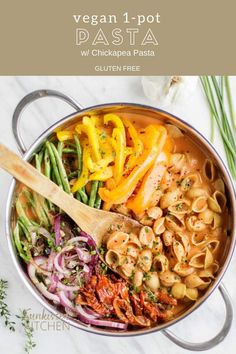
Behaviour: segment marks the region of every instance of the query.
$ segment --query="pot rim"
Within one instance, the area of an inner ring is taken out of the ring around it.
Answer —
[[[56,122],[43,132],[31,145],[23,155],[23,160],[28,160],[32,154],[42,142],[47,137],[61,125],[69,122],[77,116],[89,111],[100,110],[113,107],[118,108],[139,108],[161,114],[160,120],[165,116],[193,133],[197,139],[207,146],[208,150],[215,158],[226,181],[232,207],[232,212],[233,220],[232,229],[230,237],[232,238],[227,255],[221,270],[215,279],[213,284],[203,296],[185,311],[171,321],[146,329],[133,330],[125,332],[104,329],[89,326],[66,315],[60,312],[46,299],[39,293],[30,280],[23,268],[20,260],[15,251],[14,245],[11,234],[11,219],[12,201],[16,182],[14,178],[11,183],[8,194],[6,206],[6,212],[5,227],[8,245],[13,262],[21,278],[26,286],[35,298],[50,312],[58,318],[63,320],[70,325],[88,332],[107,336],[124,337],[134,336],[154,333],[169,328],[189,315],[205,302],[205,301],[219,285],[228,267],[232,257],[236,242],[235,231],[235,223],[236,205],[235,198],[236,194],[231,176],[227,167],[210,141],[205,137],[194,127],[177,116],[164,110],[148,105],[124,102],[114,102],[89,106],[66,116]]]

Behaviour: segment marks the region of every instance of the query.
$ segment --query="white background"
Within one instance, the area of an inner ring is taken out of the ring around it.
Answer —
[[[149,101],[143,94],[140,77],[87,77],[0,77],[0,141],[17,152],[17,148],[11,129],[11,120],[15,108],[21,98],[33,90],[45,88],[58,90],[73,97],[84,107],[111,102],[124,102],[143,103],[158,106],[158,102],[154,103]],[[63,330],[59,320],[55,319],[44,323],[42,328],[36,329],[34,334],[37,346],[32,353],[38,354],[49,353],[66,354],[64,353],[75,354],[105,353],[110,354],[175,353],[190,353],[174,345],[163,335],[159,333],[138,337],[128,338],[114,338],[97,336],[72,328]],[[11,179],[5,172],[0,171],[0,278],[9,280],[9,288],[7,301],[13,313],[17,313],[20,308],[31,308],[30,313],[38,316],[43,313],[43,308],[32,296],[25,287],[17,274],[10,257],[7,245],[4,227],[6,198]],[[171,328],[172,331],[190,341],[201,341],[211,338],[220,328],[224,320],[224,305],[217,289],[203,305],[186,319]],[[48,127],[54,122],[73,111],[70,107],[54,98],[37,101],[25,111],[22,123],[22,133],[24,140],[28,146]],[[208,107],[202,94],[200,83],[192,96],[184,104],[169,106],[168,110],[190,123],[208,138],[210,133],[210,124]],[[18,325],[16,333],[9,333],[0,318],[0,354],[19,354],[24,353],[24,336],[22,330]],[[225,341],[207,353],[218,354],[225,353],[231,354],[236,352],[236,323],[234,318],[232,329]],[[236,310],[236,256],[234,256],[223,281],[227,288]],[[220,155],[224,157],[223,148],[219,136],[216,136],[214,144]],[[234,98],[236,107],[236,77],[231,78],[232,88],[235,92]]]

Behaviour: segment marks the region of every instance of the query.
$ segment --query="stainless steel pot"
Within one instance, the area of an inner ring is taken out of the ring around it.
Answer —
[[[167,323],[161,324],[153,328],[133,330],[133,331],[118,332],[111,329],[105,329],[90,327],[79,321],[68,317],[60,312],[41,295],[28,278],[25,266],[18,257],[14,245],[12,235],[12,231],[15,215],[14,209],[15,191],[16,183],[13,179],[10,189],[7,202],[6,213],[6,230],[9,248],[16,268],[21,278],[34,297],[49,311],[67,323],[77,328],[96,334],[123,337],[146,334],[160,331],[176,344],[183,348],[195,351],[207,350],[215,346],[223,340],[227,335],[231,327],[233,316],[233,308],[228,294],[222,283],[220,284],[222,278],[229,264],[235,245],[235,221],[236,209],[235,194],[232,180],[228,171],[222,160],[213,147],[202,135],[191,126],[180,119],[162,110],[148,106],[136,104],[124,103],[117,103],[100,105],[87,108],[83,108],[71,98],[59,92],[51,90],[40,90],[31,93],[22,99],[14,111],[12,126],[14,135],[19,149],[23,155],[24,160],[29,160],[33,153],[39,149],[45,140],[51,136],[56,128],[70,125],[82,116],[89,113],[122,112],[130,113],[157,118],[169,123],[175,124],[203,149],[214,161],[221,173],[226,185],[229,208],[232,220],[226,245],[223,251],[222,260],[219,273],[213,283],[202,297],[182,314]],[[210,295],[218,287],[226,308],[226,317],[222,329],[215,337],[208,341],[200,343],[193,343],[185,341],[179,338],[167,329],[172,325],[184,318],[198,308]],[[31,146],[27,151],[20,134],[20,130],[19,125],[22,112],[27,105],[40,98],[49,96],[58,98],[66,102],[75,109],[75,113],[68,116],[62,119],[45,131]]]

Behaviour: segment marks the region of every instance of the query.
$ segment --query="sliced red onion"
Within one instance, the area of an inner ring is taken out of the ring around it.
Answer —
[[[74,291],[69,291],[69,296],[68,296],[71,301],[75,299],[77,297],[77,293]]]
[[[47,264],[46,264],[48,259],[46,258],[48,257],[42,256],[35,256],[33,259],[36,264],[40,266],[41,266],[42,270],[44,268],[46,269],[47,268]]]
[[[48,258],[48,270],[51,271],[53,270],[54,261],[55,255],[56,257],[56,252],[55,252],[52,250]]]
[[[35,231],[30,231],[30,234],[33,247],[36,243],[37,239],[37,235]]]
[[[48,289],[50,293],[51,291],[53,294],[56,290],[58,286],[59,279],[57,275],[53,274],[52,273],[51,279],[50,277],[51,283]]]
[[[64,268],[64,266],[62,266],[58,263],[62,262],[62,261],[61,257],[63,253],[67,252],[72,250],[74,248],[70,245],[65,247],[56,255],[56,257],[54,259],[54,265],[57,271],[68,276],[70,276],[70,274],[71,274],[69,270]]]
[[[80,286],[78,286],[66,285],[59,281],[58,282],[57,286],[58,288],[59,289],[65,291],[73,292],[74,291],[78,291],[80,288]]]
[[[78,242],[83,242],[87,243],[88,239],[89,238],[85,237],[77,236],[78,237],[74,237],[67,241],[67,245]]]
[[[50,233],[49,232],[49,231],[42,227],[39,227],[38,229],[38,233],[49,239],[53,241],[53,239]]]
[[[48,270],[47,272],[47,258],[42,256],[38,256],[33,258],[30,260],[30,263],[34,265],[38,272],[39,272],[47,276],[49,276],[51,274]]]
[[[83,269],[84,272],[86,273],[90,273],[90,269],[88,265],[86,264],[84,264]]]
[[[66,314],[70,316],[71,317],[75,317],[73,318],[77,317],[77,313],[76,313],[72,311],[66,307],[65,306],[65,310]]]
[[[97,246],[93,238],[89,235],[83,231],[81,231],[80,234],[85,237],[87,237],[87,243],[89,247],[91,247],[92,250],[96,251],[96,254],[92,255],[91,260],[91,264],[93,267],[96,266],[97,263],[99,259],[98,254]]]
[[[100,326],[114,328],[126,330],[127,329],[127,325],[126,323],[114,322],[116,321],[103,320],[94,318],[94,316],[89,314],[83,309],[81,305],[77,304],[75,308],[81,321],[87,324],[98,326]]]
[[[76,251],[79,257],[79,259],[85,263],[89,263],[91,260],[91,256],[88,251],[84,249],[80,249],[79,247],[76,247]]]
[[[74,254],[72,255],[67,256],[65,255],[64,259],[67,260],[73,260],[79,257],[78,256],[77,254]]]
[[[41,282],[37,284],[36,285],[36,286],[40,291],[42,294],[43,295],[50,300],[51,300],[57,303],[60,303],[60,299],[58,295],[50,293],[47,289],[45,285]]]
[[[60,303],[60,300],[58,296],[49,292],[44,284],[37,279],[36,274],[36,267],[31,263],[29,263],[28,266],[28,273],[31,280],[42,294],[43,295],[47,298],[55,302]]]
[[[59,295],[61,305],[65,307],[74,312],[77,312],[73,304],[69,299],[64,291],[60,291],[58,294],[58,297]]]
[[[61,216],[60,215],[56,215],[54,219],[54,224],[55,238],[55,242],[56,246],[57,246],[61,245],[62,241],[60,225],[61,220]]]
[[[89,315],[93,316],[95,318],[99,318],[102,316],[89,308],[85,306],[83,308],[85,312]]]
[[[87,244],[93,248],[96,249],[97,247],[95,242],[93,238],[88,234],[83,231],[81,231],[80,234],[81,236],[86,237],[87,237]]]

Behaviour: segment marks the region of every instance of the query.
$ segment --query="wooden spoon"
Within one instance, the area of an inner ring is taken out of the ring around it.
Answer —
[[[92,236],[98,247],[102,244],[104,238],[112,226],[114,230],[118,229],[124,231],[135,231],[142,226],[137,221],[120,214],[96,209],[88,206],[76,200],[73,196],[66,193],[52,181],[39,172],[29,163],[24,160],[5,146],[0,143],[0,166],[18,180],[62,209],[80,228],[91,236]]]

